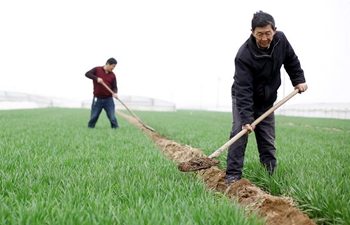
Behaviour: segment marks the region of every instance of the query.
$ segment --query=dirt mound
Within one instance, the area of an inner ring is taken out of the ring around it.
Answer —
[[[212,166],[212,167],[193,172],[204,181],[209,189],[214,189],[221,193],[245,206],[248,212],[258,212],[263,217],[267,218],[266,224],[271,225],[313,225],[315,224],[309,217],[294,206],[291,199],[273,196],[264,192],[259,188],[246,179],[242,179],[229,185],[225,185],[225,171],[220,169],[216,166]],[[117,113],[129,120],[132,124],[136,125],[144,132],[149,135],[157,146],[163,151],[166,156],[170,158],[177,164],[189,161],[194,158],[199,157],[201,158],[206,157],[202,151],[187,145],[182,145],[172,140],[167,139],[155,132],[148,129],[132,117],[131,117],[120,112]]]
[[[188,161],[179,163],[178,165],[178,169],[183,172],[198,171],[196,170],[211,168],[209,167],[215,166],[220,163],[220,161],[215,159],[211,159],[207,157],[201,157],[203,158],[195,157],[193,158],[192,158]]]

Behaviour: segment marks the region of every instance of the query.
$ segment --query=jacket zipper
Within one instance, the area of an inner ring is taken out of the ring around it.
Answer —
[[[280,41],[280,39],[278,39],[277,43],[274,45],[270,55],[253,55],[257,58],[265,58],[263,57],[271,58],[275,48]]]

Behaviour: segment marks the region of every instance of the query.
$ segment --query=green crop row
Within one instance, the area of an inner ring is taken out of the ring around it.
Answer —
[[[276,142],[278,165],[276,173],[271,177],[264,171],[260,164],[254,134],[250,134],[245,160],[245,164],[243,172],[245,177],[258,186],[274,195],[289,196],[293,198],[300,209],[306,213],[319,224],[347,224],[350,220],[350,166],[349,162],[350,156],[350,120],[311,118],[276,116]],[[232,123],[231,113],[221,112],[193,111],[161,112],[141,112],[135,112],[146,123],[168,138],[196,148],[200,148],[205,154],[209,155],[228,141]],[[219,156],[221,170],[226,168],[227,150]]]
[[[49,108],[45,109],[35,109],[0,111],[0,224],[166,224],[264,224],[264,220],[259,220],[253,213],[248,217],[238,205],[219,195],[208,191],[196,176],[179,172],[176,165],[169,159],[153,144],[152,140],[139,129],[119,116],[120,129],[111,130],[106,115],[102,114],[95,129],[87,128],[90,111],[86,109],[68,109]],[[209,133],[203,139],[197,131],[189,140],[205,143],[216,139],[207,125],[201,126],[194,123],[192,128],[190,124],[183,125],[182,129],[178,129],[179,134],[185,130],[190,134],[192,129],[201,129],[203,133]],[[163,127],[172,126],[177,121],[171,121],[171,113],[169,118],[160,116],[160,122],[167,122],[163,125],[152,121],[159,132]],[[151,122],[153,113],[144,113],[144,117]],[[171,131],[164,129],[168,136],[177,139],[178,135],[173,135]]]

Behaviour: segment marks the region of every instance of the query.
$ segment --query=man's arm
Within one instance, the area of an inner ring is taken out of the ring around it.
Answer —
[[[235,88],[236,104],[240,114],[242,120],[242,124],[250,124],[254,121],[253,100],[253,77],[252,73],[250,69],[241,59],[236,57],[235,62],[235,77],[234,75]]]
[[[85,76],[96,81],[97,81],[98,76],[97,78],[96,73],[97,70],[96,67],[92,69],[87,72],[86,72]]]
[[[306,81],[304,76],[304,72],[302,68],[301,69],[301,65],[297,55],[295,54],[294,50],[289,42],[285,36],[284,36],[286,43],[286,56],[284,62],[284,67],[287,73],[288,74],[293,85],[295,87],[299,84],[305,83]]]
[[[97,71],[96,67],[90,70],[91,71],[86,72],[85,76],[93,80],[98,82],[99,83],[103,82],[102,78],[97,77],[96,75],[96,71]]]
[[[116,78],[112,81],[112,89],[114,93],[118,93],[118,90]]]
[[[294,88],[299,90],[299,93],[305,92],[308,88],[307,84],[305,79],[304,72],[301,67],[300,62],[291,45],[286,38],[286,57],[284,63],[284,67],[286,70],[294,87]]]
[[[118,90],[116,78],[112,81],[112,91],[114,92],[113,97],[117,99],[118,99],[118,93],[117,95],[118,91]]]

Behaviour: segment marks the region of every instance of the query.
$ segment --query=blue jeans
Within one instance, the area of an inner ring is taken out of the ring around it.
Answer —
[[[112,97],[108,98],[98,98],[94,97],[92,102],[91,111],[91,117],[89,122],[88,123],[88,127],[93,128],[94,128],[97,121],[102,110],[103,108],[106,112],[106,114],[111,124],[111,128],[118,128],[118,124],[117,120],[115,116],[115,106],[114,101]]]
[[[275,149],[275,120],[274,113],[272,113],[257,125],[254,131],[257,143],[260,161],[271,175],[274,171],[277,163],[275,156],[276,147]],[[229,147],[227,158],[227,164],[226,175],[234,176],[238,178],[242,178],[242,168],[243,170],[245,152],[248,140],[248,135],[244,135]],[[236,104],[236,100],[233,95],[232,101],[233,127],[229,137],[231,138],[237,134],[242,130],[242,125],[241,117],[237,108]],[[254,106],[254,119],[256,119],[268,110],[272,106],[264,107],[258,107]]]

